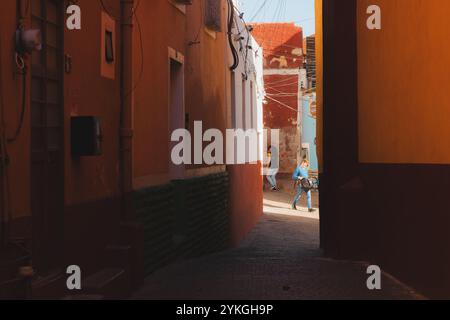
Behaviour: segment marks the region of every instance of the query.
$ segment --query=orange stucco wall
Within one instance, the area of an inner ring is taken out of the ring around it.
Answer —
[[[19,121],[19,113],[21,106],[21,78],[15,74],[16,68],[13,62],[14,46],[13,35],[17,25],[16,8],[16,1],[12,0],[7,0],[2,2],[2,10],[0,10],[0,74],[2,87],[1,89],[2,99],[4,103],[4,119],[7,137],[12,137]],[[30,186],[29,182],[30,170],[29,162],[30,154],[30,149],[22,147],[28,144],[30,137],[30,127],[25,125],[20,136],[16,142],[8,144],[8,151],[10,159],[10,165],[8,166],[9,186],[12,197],[9,202],[9,208],[14,218],[26,216],[30,215],[30,197],[29,192]],[[29,123],[29,112],[25,113],[25,124]],[[27,100],[27,109],[29,109],[28,98]]]
[[[168,49],[172,48],[184,56],[185,111],[189,116],[189,129],[193,135],[193,121],[202,121],[204,131],[210,128],[216,128],[224,132],[230,126],[231,94],[230,83],[231,79],[228,62],[229,51],[227,41],[227,2],[222,0],[222,32],[211,32],[204,27],[203,8],[199,1],[194,1],[192,5],[186,6],[184,12],[175,7],[169,0],[161,0],[156,2],[141,2],[137,14],[141,30],[144,35],[142,39],[143,45],[141,50],[138,22],[134,19],[133,38],[133,76],[136,88],[133,94],[133,171],[134,189],[138,189],[169,182],[169,141],[170,137],[169,126],[169,58]],[[236,244],[244,238],[261,216],[262,212],[262,187],[261,164],[253,165],[231,166],[227,169],[230,175],[230,208],[231,238],[232,244]],[[187,178],[223,171],[225,166],[204,167],[200,166],[186,166]],[[141,75],[142,60],[144,68]]]
[[[320,171],[323,172],[323,105],[323,29],[322,6],[322,0],[315,0],[315,21],[316,51],[316,73],[317,81],[316,86],[317,120],[317,151]]]
[[[222,14],[223,32],[211,33],[203,27],[202,8],[196,0],[184,13],[167,0],[141,1],[133,19],[133,89],[132,95],[133,125],[133,177],[139,187],[168,183],[169,157],[169,66],[168,47],[172,48],[184,56],[185,83],[185,110],[189,115],[189,128],[193,128],[193,121],[203,120],[204,130],[211,128],[226,129],[230,107],[230,73],[228,67],[228,51],[226,37],[226,1],[222,1]],[[106,245],[100,238],[111,238],[118,224],[118,206],[115,201],[120,195],[119,158],[120,154],[119,135],[121,93],[120,46],[120,0],[105,0],[105,6],[116,24],[114,77],[103,77],[100,64],[102,53],[102,3],[88,0],[79,0],[78,4],[82,11],[82,30],[64,30],[64,52],[71,60],[71,71],[64,74],[64,211],[65,224],[63,228],[69,247],[83,248],[77,241],[97,243],[98,247]],[[0,11],[0,22],[2,97],[5,102],[5,120],[8,136],[12,135],[18,119],[20,103],[20,79],[15,78],[12,60],[14,51],[12,39],[16,26],[16,1],[5,0]],[[235,225],[233,239],[242,239],[262,213],[262,179],[259,165],[237,168],[231,173],[234,205],[232,213]],[[11,196],[10,207],[14,218],[31,217],[30,192],[30,117],[29,92],[27,92],[27,106],[23,131],[18,141],[8,146],[11,164],[8,168]],[[70,117],[77,116],[97,116],[102,120],[103,152],[102,156],[73,158],[70,149]],[[194,171],[191,175],[202,175],[226,170],[224,166]],[[244,191],[255,196],[242,202],[238,201]],[[94,257],[100,250],[87,250]],[[188,45],[197,38],[199,43]]]
[[[185,45],[184,41],[186,24],[185,15],[166,0],[153,2],[142,1],[136,14],[140,23],[140,31],[136,19],[133,31],[133,74],[135,90],[133,98],[133,127],[134,131],[133,146],[133,177],[138,178],[153,175],[167,174],[169,157],[169,104],[168,100],[169,90],[169,73],[168,46],[185,55]],[[142,32],[142,51],[140,42],[141,38],[140,32]]]
[[[64,138],[64,203],[66,207],[117,197],[119,193],[118,172],[118,159],[119,155],[118,136],[120,100],[119,48],[120,44],[119,29],[116,29],[115,46],[116,52],[116,75],[114,79],[103,78],[100,73],[101,31],[101,20],[102,6],[97,2],[82,0],[77,3],[82,9],[82,30],[69,30],[64,27],[64,53],[71,57],[72,67],[70,73],[64,73]],[[7,136],[12,136],[17,125],[21,103],[21,79],[15,74],[16,68],[13,62],[14,52],[13,34],[17,26],[16,0],[3,1],[0,16],[1,67],[0,72],[2,87],[2,97],[5,103],[5,120]],[[10,195],[9,208],[14,219],[31,216],[30,198],[31,194],[30,133],[30,75],[28,74],[26,97],[26,106],[24,124],[18,141],[8,144],[10,163],[8,170]],[[102,156],[75,159],[71,156],[70,141],[70,118],[77,115],[84,116],[96,116],[101,119],[103,135],[103,152]],[[120,2],[116,0],[109,0],[108,5],[111,14],[118,18],[120,14]],[[25,16],[24,22],[27,27],[30,23],[30,11]],[[25,61],[29,67],[32,60],[28,57]],[[60,18],[65,23],[66,14]],[[119,22],[117,28],[121,27]]]
[[[228,170],[230,175],[230,180],[232,187],[230,190],[230,211],[231,243],[235,247],[244,239],[261,217],[263,213],[263,177],[261,174],[261,163],[255,165],[249,164],[244,165],[230,166]]]
[[[108,12],[116,22],[115,49],[115,77],[111,79],[102,76],[100,67],[102,38],[102,9],[99,3],[87,0],[79,1],[82,12],[82,30],[72,31],[65,28],[64,38],[65,44],[65,53],[72,57],[72,71],[64,76],[65,142],[65,189],[66,205],[70,205],[102,199],[117,197],[119,193],[118,173],[119,163],[119,145],[118,141],[120,106],[120,1],[108,1]],[[103,152],[102,156],[75,158],[71,157],[70,142],[70,116],[97,116],[101,120],[103,140]]]
[[[361,162],[378,163],[450,164],[450,152],[449,146],[450,128],[448,121],[450,114],[450,95],[444,86],[450,81],[450,45],[447,40],[450,36],[450,22],[448,18],[450,2],[446,0],[378,0],[374,1],[358,0],[358,72],[359,118],[359,157]],[[382,30],[368,30],[366,26],[366,10],[369,5],[380,5],[382,12]]]
[[[199,2],[185,7],[184,13],[168,0],[154,2],[141,2],[137,15],[143,36],[142,41],[143,45],[141,50],[139,24],[135,19],[133,42],[133,76],[136,88],[133,97],[133,126],[134,130],[133,147],[133,167],[134,187],[139,188],[151,185],[162,184],[169,181],[169,143],[170,139],[169,124],[169,47],[184,56],[185,92],[185,113],[189,114],[189,127],[193,133],[193,121],[203,121],[203,129],[215,128],[225,130],[227,118],[226,82],[227,78],[225,61],[226,57],[226,2],[222,1],[223,27],[224,32],[213,33],[207,31],[203,25],[203,11]],[[189,45],[190,41],[199,43]]]
[[[203,121],[204,130],[211,128],[216,128],[222,131],[226,130],[227,118],[227,78],[229,71],[225,61],[227,60],[228,54],[226,35],[227,34],[226,19],[226,1],[222,1],[222,32],[218,32],[212,33],[203,27],[203,7],[198,0],[193,5],[187,7],[187,24],[186,43],[193,41],[198,37],[199,44],[194,44],[186,47],[186,111],[189,115],[190,120],[189,125],[192,134],[193,122],[199,120]]]

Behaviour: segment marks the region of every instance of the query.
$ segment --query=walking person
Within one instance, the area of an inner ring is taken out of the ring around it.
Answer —
[[[305,192],[307,196],[307,201],[308,211],[311,213],[316,211],[312,207],[312,193],[311,195],[312,184],[309,179],[309,163],[306,159],[302,161],[301,165],[297,167],[293,175],[293,179],[297,186],[297,192],[292,205],[292,210],[297,210],[297,205],[300,200],[302,196],[303,192]]]
[[[268,152],[269,163],[268,168],[268,173],[266,177],[271,187],[272,192],[273,191],[278,191],[279,189],[277,185],[276,175],[278,174],[279,168],[279,156],[277,148],[273,146],[270,146]]]

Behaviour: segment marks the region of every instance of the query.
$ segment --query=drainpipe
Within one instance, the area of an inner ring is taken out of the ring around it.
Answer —
[[[127,221],[132,220],[132,141],[133,136],[132,121],[133,79],[133,59],[132,55],[133,35],[134,0],[121,0],[121,92],[120,121],[120,174],[121,204],[121,214],[122,220]]]

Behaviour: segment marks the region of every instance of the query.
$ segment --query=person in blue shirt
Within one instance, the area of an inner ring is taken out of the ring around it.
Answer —
[[[304,179],[309,179],[309,163],[307,160],[303,160],[300,166],[297,167],[292,177],[294,181],[298,182],[297,187],[297,192],[292,205],[292,209],[297,210],[297,205],[301,198],[304,191],[307,195],[307,204],[309,212],[313,212],[315,211],[312,207],[312,202],[311,189],[307,190],[302,186],[301,181]]]
[[[270,146],[268,152],[269,161],[269,166],[268,173],[266,177],[269,182],[271,186],[271,190],[274,191],[279,191],[277,184],[276,176],[279,170],[279,157],[278,150],[275,146]]]

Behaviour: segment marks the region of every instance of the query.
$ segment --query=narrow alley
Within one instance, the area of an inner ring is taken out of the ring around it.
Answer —
[[[265,213],[260,222],[239,248],[197,259],[174,264],[158,271],[146,279],[144,287],[132,298],[146,300],[300,300],[319,299],[343,300],[348,299],[395,299],[408,300],[422,299],[423,297],[386,274],[382,277],[382,291],[368,291],[366,285],[367,276],[366,271],[367,265],[363,263],[339,261],[322,258],[322,253],[319,247],[319,222],[317,213],[309,214],[304,208],[296,212],[289,209],[288,193],[265,193],[264,208]]]
[[[450,81],[450,0],[152,0],[3,0],[0,12],[0,300],[223,300],[395,300],[450,299],[450,93],[444,86]]]

